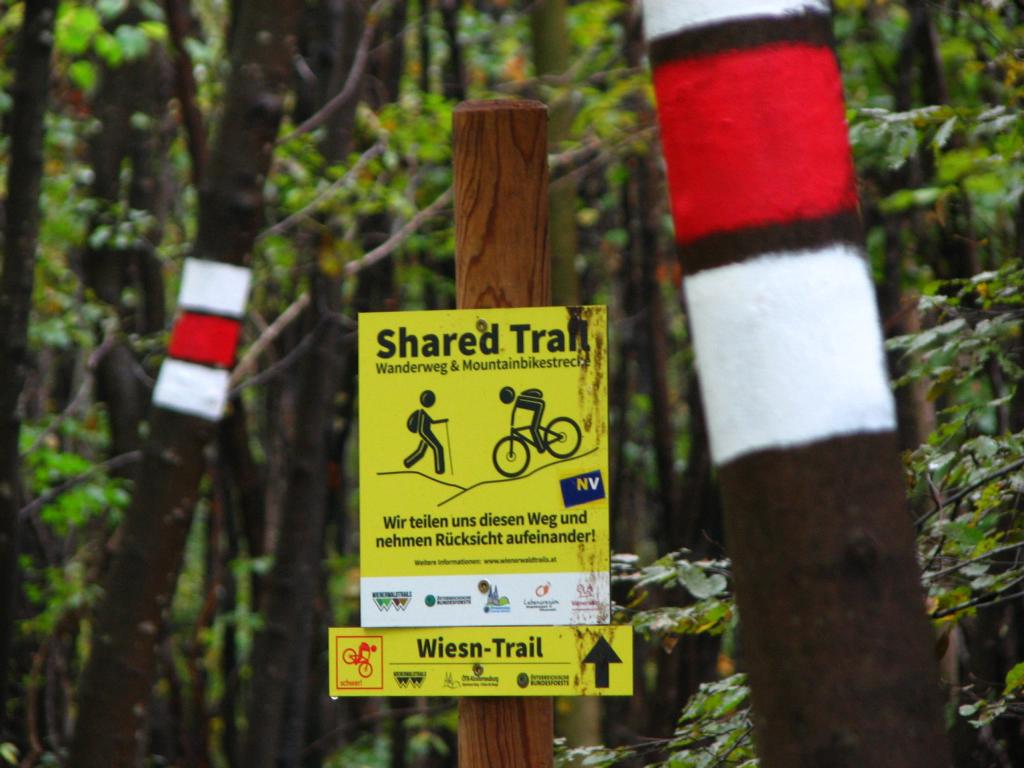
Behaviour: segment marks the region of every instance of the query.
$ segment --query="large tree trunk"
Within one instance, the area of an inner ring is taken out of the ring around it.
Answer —
[[[18,44],[10,130],[10,165],[8,170],[3,259],[0,275],[0,381],[0,739],[4,735],[7,704],[7,675],[14,630],[14,613],[17,592],[18,524],[21,497],[19,452],[18,447],[21,424],[19,404],[28,364],[28,322],[32,300],[39,218],[39,205],[43,160],[43,121],[48,102],[56,0],[27,0]]]
[[[135,764],[145,730],[146,708],[155,673],[157,643],[164,614],[171,600],[203,465],[202,451],[214,432],[213,423],[154,407],[139,483],[124,525],[122,545],[113,560],[95,622],[93,647],[80,683],[77,722],[68,763],[73,768],[123,768]],[[290,78],[293,37],[302,3],[297,0],[251,0],[240,7],[231,52],[231,72],[226,90],[224,118],[209,161],[206,179],[200,192],[199,223],[193,254],[196,258],[240,264],[247,262],[261,220],[264,184]]]
[[[934,768],[950,765],[940,716],[938,684],[897,451],[894,407],[886,373],[873,287],[861,249],[855,185],[827,6],[794,1],[763,4],[741,2],[718,5],[650,0],[646,20],[678,241],[686,273],[685,289],[714,460],[719,473],[751,685],[758,748],[765,768],[797,766]]]

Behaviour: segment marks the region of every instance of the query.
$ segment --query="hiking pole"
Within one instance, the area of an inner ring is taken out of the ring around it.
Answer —
[[[454,476],[454,470],[453,455],[451,447],[449,426],[447,420],[444,423],[446,438],[446,443],[448,450],[448,465],[453,478]]]

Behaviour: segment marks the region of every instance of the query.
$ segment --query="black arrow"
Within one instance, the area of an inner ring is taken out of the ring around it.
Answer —
[[[622,663],[621,659],[602,635],[583,660],[583,664],[595,664],[595,680],[597,688],[609,688],[609,664],[616,663]]]

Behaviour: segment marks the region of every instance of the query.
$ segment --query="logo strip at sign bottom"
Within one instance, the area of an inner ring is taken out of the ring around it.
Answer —
[[[576,626],[407,628],[333,628],[329,630],[330,696],[630,696],[633,692],[633,635],[631,626]]]

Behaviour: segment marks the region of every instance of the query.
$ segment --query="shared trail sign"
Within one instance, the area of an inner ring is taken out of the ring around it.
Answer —
[[[359,317],[361,614],[363,627],[423,627],[608,624],[609,618],[608,428],[607,421],[607,327],[605,307],[588,306],[416,312],[363,313]]]

